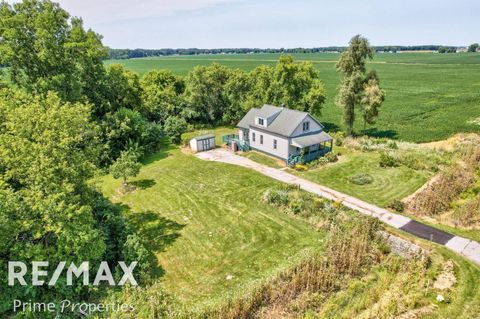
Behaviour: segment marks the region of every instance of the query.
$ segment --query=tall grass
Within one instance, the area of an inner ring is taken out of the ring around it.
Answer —
[[[470,187],[474,181],[475,177],[476,171],[480,164],[480,147],[475,144],[469,144],[461,147],[459,153],[457,163],[447,169],[438,176],[433,182],[420,192],[415,195],[408,205],[409,209],[420,214],[434,216],[446,211],[451,207],[452,201],[456,199],[459,195]]]

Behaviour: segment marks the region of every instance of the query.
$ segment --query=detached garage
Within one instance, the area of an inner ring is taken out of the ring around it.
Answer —
[[[206,134],[208,135],[204,135],[193,138],[190,141],[190,147],[193,152],[199,152],[208,150],[216,148],[215,147],[215,135],[211,134]]]

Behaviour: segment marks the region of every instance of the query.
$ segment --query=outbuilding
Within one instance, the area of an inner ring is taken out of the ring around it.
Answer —
[[[189,143],[190,147],[193,152],[199,152],[209,150],[215,148],[215,135],[211,134],[205,134],[207,135],[203,135],[192,138]]]

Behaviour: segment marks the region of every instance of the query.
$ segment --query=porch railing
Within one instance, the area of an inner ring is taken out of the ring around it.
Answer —
[[[298,163],[300,164],[304,164],[323,156],[328,153],[332,150],[331,147],[326,147],[321,149],[320,149],[301,155],[291,155],[288,157],[287,164],[291,166],[292,166]]]
[[[228,135],[225,135],[222,137],[223,143],[227,144],[230,148],[233,141],[237,143],[238,149],[242,151],[249,151],[250,149],[249,143],[247,141],[241,140],[239,139],[239,135],[237,134],[232,134]]]

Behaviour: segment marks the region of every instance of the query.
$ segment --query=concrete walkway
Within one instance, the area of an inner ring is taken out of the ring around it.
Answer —
[[[196,156],[201,159],[209,161],[217,161],[241,166],[249,168],[282,182],[299,185],[302,189],[334,201],[341,201],[343,205],[366,215],[372,216],[393,227],[404,231],[424,239],[430,240],[446,247],[462,255],[480,265],[480,245],[478,242],[450,234],[440,230],[418,222],[404,216],[393,213],[387,210],[334,190],[307,180],[303,179],[279,169],[272,168],[258,163],[224,149],[216,149],[208,151],[197,153]]]

